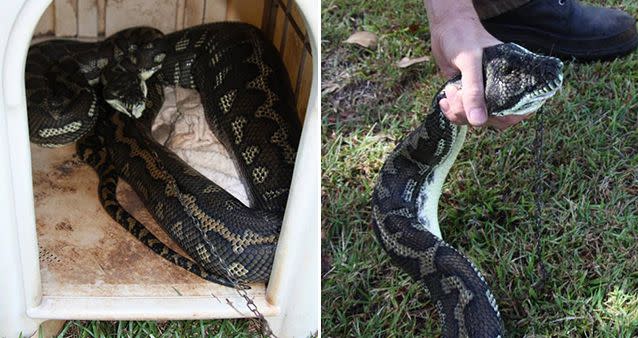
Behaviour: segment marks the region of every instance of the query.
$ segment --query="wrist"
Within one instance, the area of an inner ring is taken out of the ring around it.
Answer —
[[[479,21],[478,15],[473,5],[471,0],[458,0],[452,1],[430,0],[424,0],[425,5],[430,26],[432,28],[445,25],[451,22],[471,20]]]

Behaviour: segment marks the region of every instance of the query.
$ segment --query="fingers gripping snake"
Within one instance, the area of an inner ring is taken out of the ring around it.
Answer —
[[[454,125],[445,117],[438,104],[445,94],[441,89],[434,99],[431,107],[432,111],[421,125],[404,139],[387,158],[381,171],[372,196],[373,220],[375,232],[382,246],[389,254],[393,262],[419,282],[436,307],[441,319],[444,337],[504,337],[504,329],[496,301],[479,269],[464,255],[442,239],[438,223],[437,208],[443,182],[463,144],[468,127]],[[491,116],[522,115],[537,111],[547,99],[555,94],[562,84],[562,63],[556,58],[537,55],[514,44],[502,44],[483,49],[483,69],[485,88],[485,96],[488,112]],[[460,76],[447,82],[460,87]]]
[[[276,50],[256,27],[239,23],[217,23],[198,26],[159,37],[146,34],[139,45],[117,46],[106,66],[103,60],[99,71],[101,78],[92,94],[99,98],[94,115],[99,115],[91,132],[78,143],[78,153],[98,171],[100,178],[100,197],[105,208],[116,220],[152,249],[173,262],[207,279],[227,285],[234,285],[233,280],[247,282],[268,280],[288,193],[300,130],[294,106],[294,99],[285,68]],[[174,85],[199,90],[208,124],[233,157],[249,193],[252,207],[247,206],[191,168],[175,155],[153,140],[150,134],[150,124],[162,100],[161,86]],[[118,205],[114,192],[118,177],[131,185],[155,219],[188,254],[195,262],[180,257],[162,244]],[[103,104],[103,99],[125,114]],[[137,117],[144,110],[143,116],[137,120],[127,115]],[[120,75],[124,81],[111,81]],[[116,74],[105,79],[104,73]],[[111,40],[118,42],[117,34]]]

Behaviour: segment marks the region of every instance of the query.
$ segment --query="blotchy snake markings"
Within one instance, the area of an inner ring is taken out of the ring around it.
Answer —
[[[38,135],[43,138],[48,138],[52,137],[76,132],[80,129],[82,125],[82,121],[74,121],[62,127],[58,128],[46,128],[38,130]]]
[[[104,185],[111,186],[118,176],[129,182],[156,220],[195,261],[181,260],[165,249],[157,239],[143,238],[152,234],[137,228],[139,223],[121,209],[112,192],[103,187],[101,194],[104,206],[114,218],[146,244],[170,260],[205,278],[230,286],[230,277],[246,282],[268,280],[288,192],[300,129],[288,76],[275,48],[261,34],[257,28],[241,23],[220,23],[199,26],[164,36],[140,48],[155,45],[165,49],[152,52],[162,54],[162,69],[145,84],[151,93],[157,92],[154,80],[164,85],[177,85],[197,89],[200,93],[209,125],[233,155],[252,196],[253,208],[249,208],[189,167],[174,154],[155,142],[150,136],[148,117],[139,122],[115,112],[112,108],[101,105],[98,127],[78,145],[78,151],[85,159],[105,149],[107,153],[101,164],[93,163]],[[116,47],[111,54],[124,58],[127,54],[123,48]],[[160,108],[156,100],[148,100],[145,107]],[[99,169],[107,165],[115,167],[108,172]],[[82,63],[97,66],[100,61]],[[218,258],[226,262],[224,267]],[[115,44],[122,42],[113,38]]]
[[[130,145],[130,157],[137,157],[144,161],[146,168],[153,178],[164,182],[166,196],[177,198],[188,212],[193,217],[198,221],[201,227],[205,232],[212,231],[220,236],[231,244],[235,253],[242,253],[245,247],[250,245],[267,244],[276,244],[277,236],[259,236],[248,229],[241,235],[235,234],[221,222],[210,217],[196,205],[196,197],[191,195],[180,192],[179,186],[172,175],[163,169],[155,157],[146,149],[142,149],[135,140],[127,137],[123,129],[124,124],[122,120],[115,116],[113,120],[117,126],[115,134],[118,141]],[[160,203],[156,206],[162,206],[154,210],[164,210],[164,204]],[[163,211],[157,214],[161,220],[163,217]]]
[[[284,91],[273,92],[271,83],[277,83],[278,88],[288,81],[287,74],[281,72],[284,66],[271,63],[280,59],[262,54],[268,49],[271,54],[275,49],[267,44],[256,28],[241,24],[228,24],[222,28],[218,25],[189,30],[189,41],[198,41],[195,34],[206,34],[212,41],[204,44],[197,54],[186,48],[181,50],[196,55],[191,61],[167,53],[166,61],[185,66],[180,68],[178,80],[171,76],[174,85],[194,82],[201,94],[206,109],[206,99],[218,103],[223,98],[231,102],[217,110],[219,115],[206,111],[209,126],[221,134],[220,140],[232,141],[225,144],[234,151],[236,159],[243,159],[243,154],[249,146],[258,147],[260,151],[255,154],[255,158],[264,152],[266,134],[253,134],[256,129],[275,130],[275,135],[287,134],[278,146],[292,148],[292,158],[286,153],[271,147],[265,154],[282,154],[277,157],[286,159],[286,164],[273,162],[270,155],[268,163],[262,161],[248,172],[247,182],[253,186],[250,190],[266,194],[274,189],[280,198],[274,209],[260,211],[259,198],[254,210],[249,214],[244,206],[226,193],[216,196],[215,201],[207,197],[211,193],[201,193],[202,188],[211,184],[194,183],[199,189],[189,188],[187,183],[177,183],[178,175],[184,170],[166,170],[177,166],[174,154],[164,155],[154,146],[152,152],[161,158],[163,166],[156,169],[167,171],[159,179],[164,180],[188,219],[183,220],[182,227],[200,229],[186,236],[190,244],[182,245],[197,262],[224,279],[223,269],[213,257],[215,249],[227,261],[228,267],[235,277],[246,281],[263,280],[268,276],[278,237],[277,233],[284,208],[299,131],[299,125],[291,122],[291,114],[296,119],[294,108],[281,104],[294,101],[289,97],[293,90],[283,87]],[[250,63],[256,65],[254,77],[240,85],[235,78],[242,67],[250,67]],[[234,42],[236,47],[227,47],[212,39],[224,34],[232,29],[238,40]],[[240,110],[234,107],[250,106],[253,92],[267,98],[256,107],[254,113]],[[279,177],[285,177],[283,186],[267,186],[259,188],[273,171]],[[259,111],[269,112],[268,120],[256,118]],[[234,57],[237,50],[246,52],[245,59]],[[164,39],[185,41],[174,33]],[[211,73],[205,74],[199,73],[203,69],[212,69]],[[165,213],[174,208],[165,203]],[[207,87],[211,80],[220,86]],[[214,216],[213,208],[219,210],[219,217]],[[138,154],[137,150],[129,143],[133,154]],[[152,165],[144,164],[150,171],[155,170]],[[193,182],[199,182],[200,178],[193,175]],[[280,214],[273,214],[273,210],[281,210]],[[249,226],[241,230],[242,223]],[[241,169],[243,161],[237,161]],[[114,139],[119,142],[120,134]],[[214,67],[210,64],[207,60],[212,60]],[[288,131],[294,133],[288,138]],[[275,74],[274,68],[281,70]],[[220,204],[216,208],[211,203]],[[189,251],[188,246],[196,246]],[[184,70],[189,68],[193,74]]]
[[[503,326],[495,299],[484,278],[475,265],[460,252],[441,239],[438,225],[437,208],[443,182],[463,143],[467,127],[453,125],[445,117],[439,106],[439,101],[445,96],[441,88],[433,100],[431,110],[424,123],[406,137],[388,157],[380,173],[372,198],[373,222],[375,233],[394,263],[406,271],[423,286],[425,291],[435,304],[442,322],[444,337],[502,337],[504,332]],[[484,49],[483,66],[485,77],[485,95],[489,113],[493,115],[524,115],[535,111],[550,97],[555,94],[562,83],[561,63],[558,59],[536,55],[514,44],[503,44]],[[460,77],[449,80],[448,84],[460,86]]]
[[[80,156],[96,170],[100,179],[98,187],[98,195],[104,208],[110,216],[144,244],[156,253],[171,262],[207,280],[216,281],[216,277],[211,275],[196,264],[185,258],[162,243],[139,222],[131,215],[122,208],[116,198],[116,191],[118,179],[115,167],[113,165],[105,148],[97,146],[103,142],[94,134],[85,137],[79,146],[79,150]],[[175,228],[179,227],[176,223]]]

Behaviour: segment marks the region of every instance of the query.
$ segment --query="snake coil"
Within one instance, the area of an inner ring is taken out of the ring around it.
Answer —
[[[164,35],[151,28],[132,28],[116,34],[103,42],[92,44],[55,40],[36,45],[29,51],[27,71],[27,97],[32,141],[45,146],[55,146],[82,138],[78,144],[78,154],[96,169],[100,178],[100,200],[111,216],[153,250],[169,260],[206,279],[227,285],[235,285],[234,281],[248,282],[268,280],[288,195],[300,132],[293,94],[285,67],[275,48],[256,27],[242,23],[212,23]],[[250,195],[251,207],[246,206],[226,191],[197,172],[151,137],[150,125],[163,100],[161,86],[177,86],[195,89],[200,93],[208,125],[231,154]],[[115,197],[115,185],[120,177],[129,183],[154,218],[188,254],[193,261],[180,257],[161,243],[119,205]],[[90,118],[76,129],[81,115]]]

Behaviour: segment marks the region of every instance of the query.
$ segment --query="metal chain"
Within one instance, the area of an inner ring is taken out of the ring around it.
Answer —
[[[535,222],[535,230],[536,234],[535,239],[535,258],[540,276],[539,280],[533,285],[536,290],[542,290],[547,279],[547,272],[542,257],[541,235],[543,230],[543,208],[544,206],[542,198],[544,185],[543,160],[543,146],[544,124],[544,117],[543,108],[541,108],[538,113],[536,118],[537,122],[533,144],[535,161],[535,171],[536,171],[534,196],[535,210],[534,216]]]
[[[255,315],[259,323],[262,335],[266,337],[278,338],[272,331],[267,321],[263,315],[258,309],[252,298],[250,298],[246,290],[250,288],[247,284],[238,280],[232,275],[228,266],[225,261],[217,252],[213,247],[213,252],[215,257],[217,258],[227,274],[227,278],[230,280],[238,294],[245,299],[246,305],[251,312]]]
[[[226,277],[231,283],[236,291],[246,302],[247,308],[255,315],[261,330],[262,336],[267,337],[278,338],[273,332],[270,326],[264,316],[258,309],[252,298],[250,298],[246,290],[251,288],[245,283],[235,278],[232,274],[226,261],[220,256],[215,248],[211,243],[213,255],[215,256],[226,273]],[[231,305],[230,301],[226,301]]]
[[[214,245],[210,242],[212,254],[218,261],[226,274],[227,279],[229,280],[238,294],[245,299],[248,308],[257,318],[263,336],[266,337],[278,338],[273,332],[265,318],[259,310],[254,302],[249,296],[246,290],[251,288],[246,283],[239,280],[233,276],[227,263],[218,253]],[[177,197],[180,203],[185,203],[177,186],[175,183],[175,188],[177,192]],[[201,223],[194,216],[189,210],[187,212],[190,218],[201,227]],[[227,299],[227,303],[232,306],[231,302]]]

